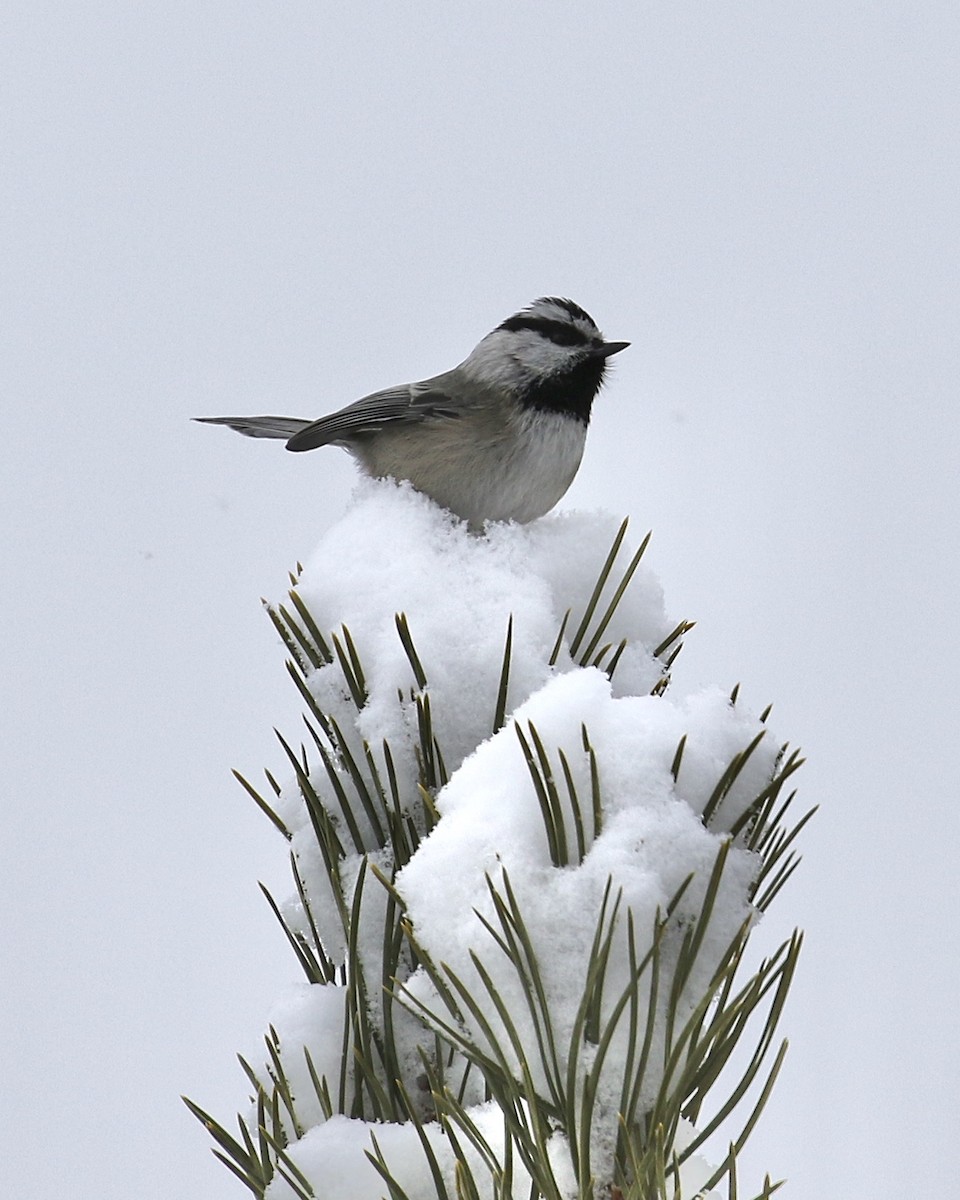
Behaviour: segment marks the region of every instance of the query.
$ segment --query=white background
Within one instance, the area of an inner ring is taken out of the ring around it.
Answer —
[[[255,882],[288,891],[283,844],[228,775],[283,768],[271,724],[295,736],[298,708],[275,635],[258,607],[348,503],[353,466],[335,449],[302,456],[187,423],[192,414],[274,412],[312,418],[375,388],[451,367],[493,325],[540,294],[571,295],[614,337],[632,340],[596,409],[584,465],[564,504],[630,513],[675,614],[699,620],[680,661],[678,687],[741,681],[748,704],[775,702],[773,729],[808,752],[800,800],[823,808],[805,839],[806,861],[760,937],[765,946],[801,923],[808,939],[786,1022],[792,1050],[771,1107],[744,1158],[745,1186],[787,1175],[787,1197],[949,1195],[955,1184],[958,1091],[957,978],[957,551],[960,12],[955,3],[369,3],[32,3],[5,11],[0,42],[2,657],[2,1192],[20,1200],[239,1197],[245,1192],[209,1154],[206,1135],[176,1098],[182,1090],[226,1120],[247,1095],[234,1051],[255,1052],[271,1001],[298,972]]]

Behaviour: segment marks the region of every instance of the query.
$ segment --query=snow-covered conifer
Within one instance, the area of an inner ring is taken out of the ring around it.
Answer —
[[[276,1005],[262,1063],[242,1060],[254,1098],[235,1135],[188,1101],[211,1130],[223,1161],[263,1200],[434,1200],[518,1198],[652,1200],[737,1192],[736,1156],[769,1093],[784,1054],[775,1034],[801,945],[797,934],[759,965],[748,965],[748,935],[797,863],[787,783],[800,762],[732,695],[716,689],[674,700],[668,673],[690,624],[666,616],[660,586],[621,525],[604,514],[559,513],[528,526],[498,525],[478,537],[409,487],[368,480],[270,614],[289,651],[289,671],[305,702],[307,735],[284,744],[287,783],[247,788],[289,843],[296,893],[282,905],[269,898],[306,978]],[[700,1148],[719,1131],[731,1149],[724,1161],[708,1166]]]

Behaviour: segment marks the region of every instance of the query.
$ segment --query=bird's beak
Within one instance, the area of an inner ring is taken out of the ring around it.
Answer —
[[[621,341],[619,342],[606,342],[596,348],[593,352],[594,357],[606,359],[620,352],[630,346],[630,342]]]

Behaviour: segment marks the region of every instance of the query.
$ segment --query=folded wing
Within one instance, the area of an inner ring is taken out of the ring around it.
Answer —
[[[288,437],[287,450],[304,451],[332,443],[345,443],[378,432],[387,426],[411,425],[430,420],[457,418],[459,410],[439,380],[386,389],[369,395],[334,413],[307,424]]]

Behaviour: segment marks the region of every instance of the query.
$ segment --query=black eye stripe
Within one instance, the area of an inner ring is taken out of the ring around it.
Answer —
[[[594,340],[577,327],[562,321],[521,313],[508,318],[497,328],[508,331],[518,331],[526,329],[539,334],[555,344],[563,346],[590,346]]]

